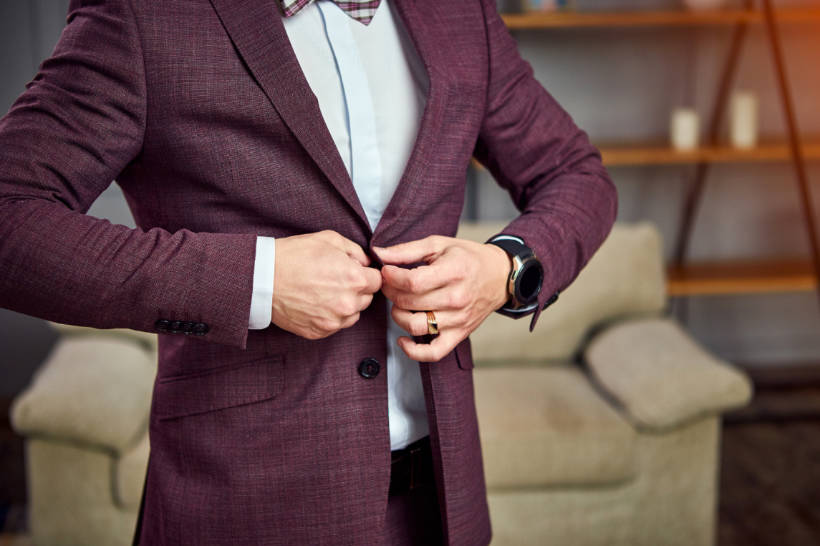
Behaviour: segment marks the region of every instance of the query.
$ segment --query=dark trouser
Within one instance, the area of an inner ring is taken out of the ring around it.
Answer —
[[[392,453],[391,481],[386,520],[386,528],[389,546],[406,546],[417,545],[431,546],[443,544],[443,538],[440,509],[437,496],[429,437],[425,437],[402,450]]]
[[[386,530],[389,546],[435,546],[443,543],[443,536],[440,510],[437,496],[429,437],[425,437],[404,449],[392,452],[391,479],[386,518]],[[143,494],[133,542],[134,546],[139,545],[145,499],[145,488]]]

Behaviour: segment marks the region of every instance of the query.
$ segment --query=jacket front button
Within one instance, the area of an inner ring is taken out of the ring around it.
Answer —
[[[156,329],[161,331],[165,331],[169,329],[170,325],[170,321],[165,319],[160,319],[156,321],[155,326]]]
[[[360,375],[364,378],[369,379],[373,379],[379,374],[380,370],[380,365],[379,361],[374,358],[364,358],[360,363],[358,369]]]

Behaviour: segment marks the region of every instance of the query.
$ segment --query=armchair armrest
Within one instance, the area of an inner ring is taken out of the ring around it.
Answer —
[[[11,421],[16,431],[22,435],[52,438],[93,446],[119,453],[132,446],[146,430],[149,411],[156,368],[153,353],[142,344],[120,338],[102,335],[63,336],[24,392],[15,399],[11,411]]]
[[[668,429],[707,415],[712,415],[745,405],[749,401],[752,391],[750,381],[742,372],[709,354],[672,319],[654,317],[620,322],[595,335],[584,350],[584,355],[593,379],[619,404],[637,427],[649,429]]]
[[[142,345],[147,349],[156,353],[158,345],[157,334],[124,328],[102,329],[64,324],[53,322],[46,323],[59,334],[64,337],[91,336],[97,337],[104,336],[110,338],[116,338],[133,341]]]

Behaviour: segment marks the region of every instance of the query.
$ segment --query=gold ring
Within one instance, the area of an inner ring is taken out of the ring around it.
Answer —
[[[439,331],[438,323],[434,314],[432,311],[426,311],[428,330],[428,335],[438,335]]]

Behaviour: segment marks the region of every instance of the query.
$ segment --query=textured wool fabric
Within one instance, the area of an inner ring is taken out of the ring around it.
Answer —
[[[540,303],[570,283],[608,233],[616,213],[615,190],[593,145],[533,76],[491,1],[396,0],[397,9],[429,74],[430,85],[418,137],[397,190],[374,232],[370,226],[287,37],[276,0],[196,0],[188,3],[73,0],[66,27],[51,58],[0,125],[0,306],[55,321],[98,327],[155,331],[158,318],[208,324],[206,335],[159,334],[159,362],[150,423],[151,449],[142,534],[143,544],[383,544],[390,462],[385,372],[366,380],[357,371],[364,357],[386,361],[386,299],[379,293],[356,325],[320,341],[305,340],[275,327],[248,332],[256,235],[280,237],[331,229],[369,250],[434,235],[455,235],[464,199],[465,175],[471,156],[476,155],[510,193],[523,214],[503,231],[523,237],[544,261],[546,272]],[[491,539],[474,402],[470,347],[467,340],[438,363],[421,365],[445,539],[448,544],[486,544]],[[132,230],[83,214],[113,178],[121,185],[139,228]]]

